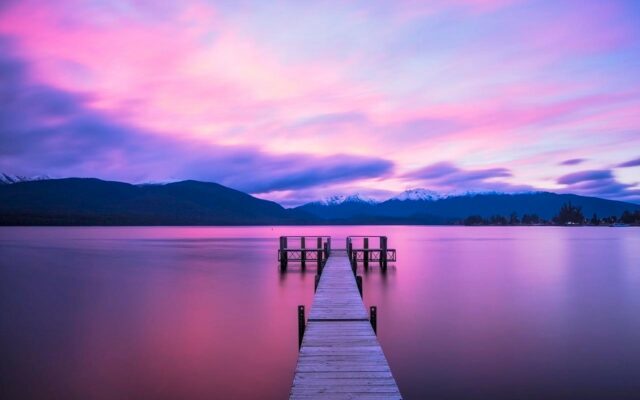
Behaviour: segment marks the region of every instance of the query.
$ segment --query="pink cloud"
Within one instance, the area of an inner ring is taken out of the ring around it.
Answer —
[[[216,6],[200,1],[120,3],[42,2],[24,0],[7,4],[0,12],[0,34],[14,42],[20,57],[28,61],[32,82],[85,98],[82,104],[113,122],[144,131],[147,135],[215,146],[253,146],[269,154],[293,153],[321,157],[341,152],[356,157],[379,156],[394,162],[399,175],[416,169],[428,160],[456,160],[462,167],[502,168],[507,164],[512,173],[510,183],[556,185],[558,163],[569,158],[588,158],[595,169],[631,158],[628,148],[640,144],[637,132],[640,93],[634,90],[640,82],[631,67],[638,54],[632,50],[636,29],[621,18],[625,11],[623,3],[586,2],[577,7],[573,3],[527,4],[527,0],[477,0],[378,2],[366,6],[327,3],[303,14],[298,7],[283,5],[273,8],[258,4]],[[407,183],[397,175],[379,181],[364,179],[348,187],[371,185],[371,190],[396,190]],[[118,169],[127,165],[127,157],[117,152],[103,154]],[[296,29],[289,32],[286,19],[296,18]],[[47,125],[56,126],[59,117],[48,115]]]
[[[310,107],[325,112],[336,106],[330,92],[337,87],[345,88],[334,66],[315,63],[308,65],[282,65],[254,42],[217,17],[215,11],[202,5],[196,8],[188,7],[174,20],[148,22],[129,19],[118,20],[117,25],[104,28],[88,23],[61,24],[65,17],[61,9],[43,6],[36,8],[25,2],[4,15],[1,32],[19,37],[25,56],[34,61],[36,78],[61,88],[73,91],[90,91],[94,97],[93,106],[123,120],[160,132],[180,132],[201,137],[213,137],[215,141],[234,142],[226,133],[237,126],[263,122],[269,119],[285,119],[307,114]],[[74,64],[85,73],[81,80],[70,68]],[[84,13],[84,17],[91,22],[98,17]]]

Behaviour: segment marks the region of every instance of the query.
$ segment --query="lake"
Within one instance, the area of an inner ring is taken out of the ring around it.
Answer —
[[[278,271],[277,252],[279,235],[332,235],[334,248],[342,247],[347,235],[388,235],[390,248],[397,248],[398,260],[384,275],[377,266],[358,272],[363,275],[364,303],[378,306],[378,335],[400,389],[406,399],[455,399],[638,398],[640,394],[640,228],[579,227],[328,227],[32,227],[0,228],[0,338],[2,345],[3,398],[110,399],[278,399],[287,398],[297,359],[297,304],[312,305],[315,269],[313,265],[302,271],[296,264],[283,274]]]

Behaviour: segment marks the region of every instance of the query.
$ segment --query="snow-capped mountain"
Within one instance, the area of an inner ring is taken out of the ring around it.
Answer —
[[[421,188],[417,188],[415,189],[410,189],[403,192],[398,195],[391,198],[388,200],[411,201],[433,201],[442,200],[450,198],[467,197],[472,197],[482,195],[502,195],[525,194],[534,194],[538,192],[534,191],[523,191],[507,193],[492,190],[480,191],[457,191],[446,193],[441,193],[434,191]]]
[[[309,214],[326,218],[334,219],[349,218],[354,215],[358,215],[379,205],[378,201],[364,196],[358,193],[350,195],[336,195],[325,198],[322,200],[305,204],[296,208],[296,210],[303,211]]]
[[[51,177],[44,175],[38,175],[29,177],[25,176],[9,174],[4,173],[0,173],[0,184],[11,184],[20,182],[31,181],[49,180]]]
[[[329,206],[333,205],[337,205],[345,203],[358,203],[375,204],[379,202],[372,198],[365,197],[358,193],[351,195],[336,195],[328,197],[318,202],[320,204]]]
[[[437,192],[421,188],[415,188],[406,190],[398,195],[393,197],[388,200],[411,201],[434,201],[448,197]]]

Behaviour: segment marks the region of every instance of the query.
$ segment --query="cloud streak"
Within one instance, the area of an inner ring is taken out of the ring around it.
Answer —
[[[558,164],[560,165],[567,166],[571,166],[581,164],[588,160],[584,159],[585,158],[575,158],[573,159],[568,159],[563,161]]]
[[[640,166],[640,158],[636,158],[619,164],[616,166],[619,168],[624,168]]]
[[[494,0],[334,2],[215,2],[192,0],[94,2],[25,0],[4,2],[0,7],[1,64],[3,129],[0,166],[6,173],[101,174],[124,180],[187,178],[209,179],[269,193],[304,190],[327,195],[353,188],[388,192],[438,180],[432,178],[450,172],[442,186],[456,190],[472,187],[504,189],[563,187],[556,180],[572,165],[588,171],[617,166],[615,180],[624,185],[634,184],[635,149],[640,148],[640,76],[635,71],[640,58],[638,8],[634,0],[546,2],[531,0]],[[449,164],[412,171],[427,160],[447,160]]]
[[[202,141],[187,141],[161,135],[111,121],[108,117],[86,107],[87,98],[46,86],[29,84],[24,64],[13,58],[0,56],[0,89],[4,99],[0,114],[0,157],[0,168],[17,170],[24,173],[45,170],[52,175],[69,176],[81,175],[129,181],[161,180],[169,178],[180,179],[197,179],[217,182],[249,192],[263,192],[298,189],[382,177],[391,173],[394,164],[381,158],[345,154],[323,155],[296,153],[273,154],[252,146],[213,145]]]
[[[615,176],[612,170],[606,169],[604,170],[589,170],[581,171],[561,176],[556,180],[559,184],[564,185],[562,191],[590,196],[619,199],[625,201],[640,202],[640,188],[638,188],[638,183],[632,183],[628,184],[620,182]]]
[[[612,179],[614,174],[609,170],[590,170],[586,171],[582,171],[561,176],[557,180],[559,184],[569,185],[587,181],[596,181],[601,180]]]
[[[447,192],[476,192],[496,191],[513,192],[534,190],[531,186],[525,185],[511,184],[502,179],[512,177],[511,171],[506,168],[463,169],[450,162],[438,162],[404,174],[402,178],[409,181],[416,182],[429,188]]]

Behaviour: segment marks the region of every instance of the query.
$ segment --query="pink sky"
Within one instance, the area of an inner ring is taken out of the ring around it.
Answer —
[[[27,175],[88,176],[133,182],[185,179],[214,181],[291,205],[333,194],[363,193],[383,198],[408,188],[421,187],[444,192],[548,189],[640,202],[640,12],[635,1],[560,1],[493,0],[332,2],[94,1],[64,0],[54,2],[21,0],[0,5],[1,82],[3,107],[0,131],[0,171]],[[434,177],[424,171],[456,171]]]

